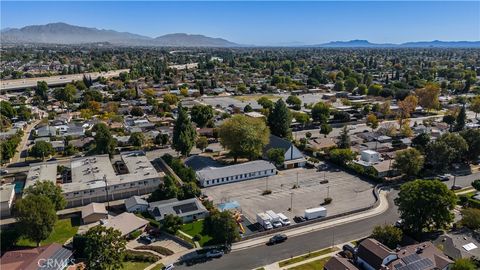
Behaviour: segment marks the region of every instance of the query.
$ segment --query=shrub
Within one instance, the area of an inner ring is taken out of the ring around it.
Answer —
[[[201,235],[197,234],[193,237],[194,242],[195,241],[200,241],[201,239]]]
[[[175,253],[171,250],[167,248],[160,246],[155,246],[149,245],[151,246],[143,245],[145,246],[141,246],[134,248],[137,250],[150,250],[158,253],[165,256],[169,256],[174,254]]]
[[[326,205],[329,204],[334,200],[330,197],[326,197],[328,198],[324,198],[324,203],[322,204]]]
[[[142,231],[141,230],[137,230],[133,232],[128,235],[127,240],[132,240],[138,238],[142,233]]]
[[[272,191],[270,190],[264,190],[262,193],[262,195],[268,195],[272,193]]]
[[[125,253],[124,261],[144,262],[155,262],[161,259],[161,257],[150,253],[148,252],[137,251],[131,250],[127,250],[129,251]]]

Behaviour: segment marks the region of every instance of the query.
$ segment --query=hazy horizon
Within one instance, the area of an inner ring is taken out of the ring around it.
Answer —
[[[152,37],[173,33],[199,34],[211,37],[223,38],[236,43],[262,45],[318,44],[334,41],[367,40],[373,43],[401,43],[413,41],[480,41],[480,2],[295,2],[122,2],[91,2],[87,1],[63,2],[19,2],[1,1],[1,28],[19,28],[30,25],[41,25],[49,23],[62,22],[73,25],[126,32]]]

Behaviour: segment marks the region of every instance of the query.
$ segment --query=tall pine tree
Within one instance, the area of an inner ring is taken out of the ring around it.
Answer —
[[[465,105],[463,105],[456,119],[455,131],[461,131],[465,129],[466,122],[466,112]]]
[[[281,98],[275,104],[273,111],[269,114],[268,119],[268,124],[270,128],[271,134],[284,138],[290,135],[290,126],[292,118],[290,112],[285,103]]]
[[[187,156],[190,152],[194,144],[195,140],[196,132],[193,127],[187,113],[186,109],[179,105],[178,110],[178,115],[174,126],[172,144],[174,149],[182,154],[182,155]]]

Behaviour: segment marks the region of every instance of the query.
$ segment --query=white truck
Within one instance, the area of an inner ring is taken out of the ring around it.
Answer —
[[[265,213],[271,218],[271,222],[273,226],[273,227],[277,228],[282,226],[282,223],[279,216],[273,211],[271,210],[267,210]]]
[[[283,226],[287,226],[291,224],[289,219],[282,213],[277,213],[277,215],[278,215]]]
[[[265,213],[257,213],[257,221],[264,229],[268,230],[273,228],[271,221],[271,218]]]
[[[327,211],[325,207],[316,207],[318,208],[314,208],[306,209],[304,212],[304,216],[306,220],[309,220],[322,217],[326,217],[327,215]]]

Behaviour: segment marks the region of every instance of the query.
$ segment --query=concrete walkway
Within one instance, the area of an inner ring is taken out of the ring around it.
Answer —
[[[336,226],[342,224],[348,223],[372,217],[383,213],[388,209],[389,205],[387,197],[388,192],[381,190],[379,196],[380,202],[378,206],[373,209],[360,213],[348,216],[338,218],[330,220],[323,222],[315,223],[311,225],[295,228],[287,230],[281,232],[289,237],[292,237]],[[232,252],[249,248],[256,246],[264,245],[269,239],[273,235],[267,235],[260,237],[239,242],[232,245]]]

